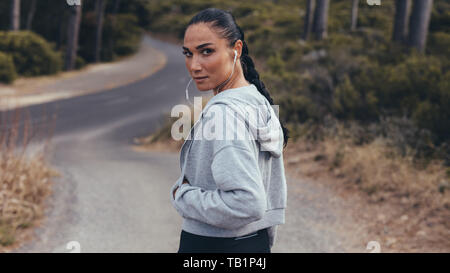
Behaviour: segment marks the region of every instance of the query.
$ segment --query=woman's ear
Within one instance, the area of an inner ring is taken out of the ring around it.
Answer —
[[[236,41],[234,48],[237,52],[237,58],[239,59],[241,57],[242,53],[243,45],[243,43],[240,39]]]

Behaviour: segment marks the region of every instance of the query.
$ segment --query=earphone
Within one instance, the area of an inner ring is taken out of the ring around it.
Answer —
[[[226,81],[225,81],[219,85],[217,86],[219,87],[214,88],[214,90],[218,90],[220,89],[219,86],[221,87],[229,81],[234,72],[234,69],[237,57],[237,50],[234,50],[235,55],[234,56],[234,60],[233,65],[232,72]],[[186,99],[189,103],[189,104],[193,105],[189,100],[188,90],[189,86],[192,81],[192,77],[186,87],[186,91],[185,89],[186,95]]]

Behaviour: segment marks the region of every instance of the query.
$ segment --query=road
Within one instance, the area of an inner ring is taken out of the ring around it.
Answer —
[[[36,123],[43,108],[58,114],[48,159],[51,165],[64,175],[54,181],[54,193],[49,200],[45,220],[35,231],[35,239],[18,248],[15,252],[69,252],[66,245],[72,241],[79,242],[81,252],[177,252],[182,220],[170,203],[168,191],[180,173],[178,154],[153,152],[144,153],[131,150],[132,138],[150,134],[158,127],[174,105],[184,102],[184,88],[189,80],[180,47],[150,38],[145,41],[167,56],[167,65],[153,75],[134,83],[103,92],[28,107]],[[346,237],[332,228],[342,218],[324,201],[334,193],[315,187],[313,183],[288,178],[288,206],[285,224],[278,229],[278,238],[272,252],[337,252],[358,251]],[[191,85],[191,97],[201,94]],[[365,245],[361,245],[359,251],[365,252]],[[307,199],[306,195],[317,197]],[[39,144],[38,139],[32,147]]]

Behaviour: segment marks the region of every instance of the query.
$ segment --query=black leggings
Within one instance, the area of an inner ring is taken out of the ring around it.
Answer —
[[[267,229],[263,229],[243,236],[230,238],[202,236],[190,233],[182,230],[180,239],[180,243],[178,253],[270,253],[269,240]]]

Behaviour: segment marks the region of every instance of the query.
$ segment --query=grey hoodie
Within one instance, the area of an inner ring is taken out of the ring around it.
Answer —
[[[285,223],[285,210],[287,203],[287,189],[283,161],[283,132],[274,110],[264,96],[260,94],[255,85],[252,85],[226,90],[216,95],[209,100],[182,147],[180,153],[180,161],[181,175],[171,189],[170,194],[173,206],[183,218],[182,229],[193,234],[216,237],[239,237],[268,227],[271,248],[276,238],[276,226]],[[184,176],[190,184],[182,184]],[[173,200],[173,191],[179,187]]]

